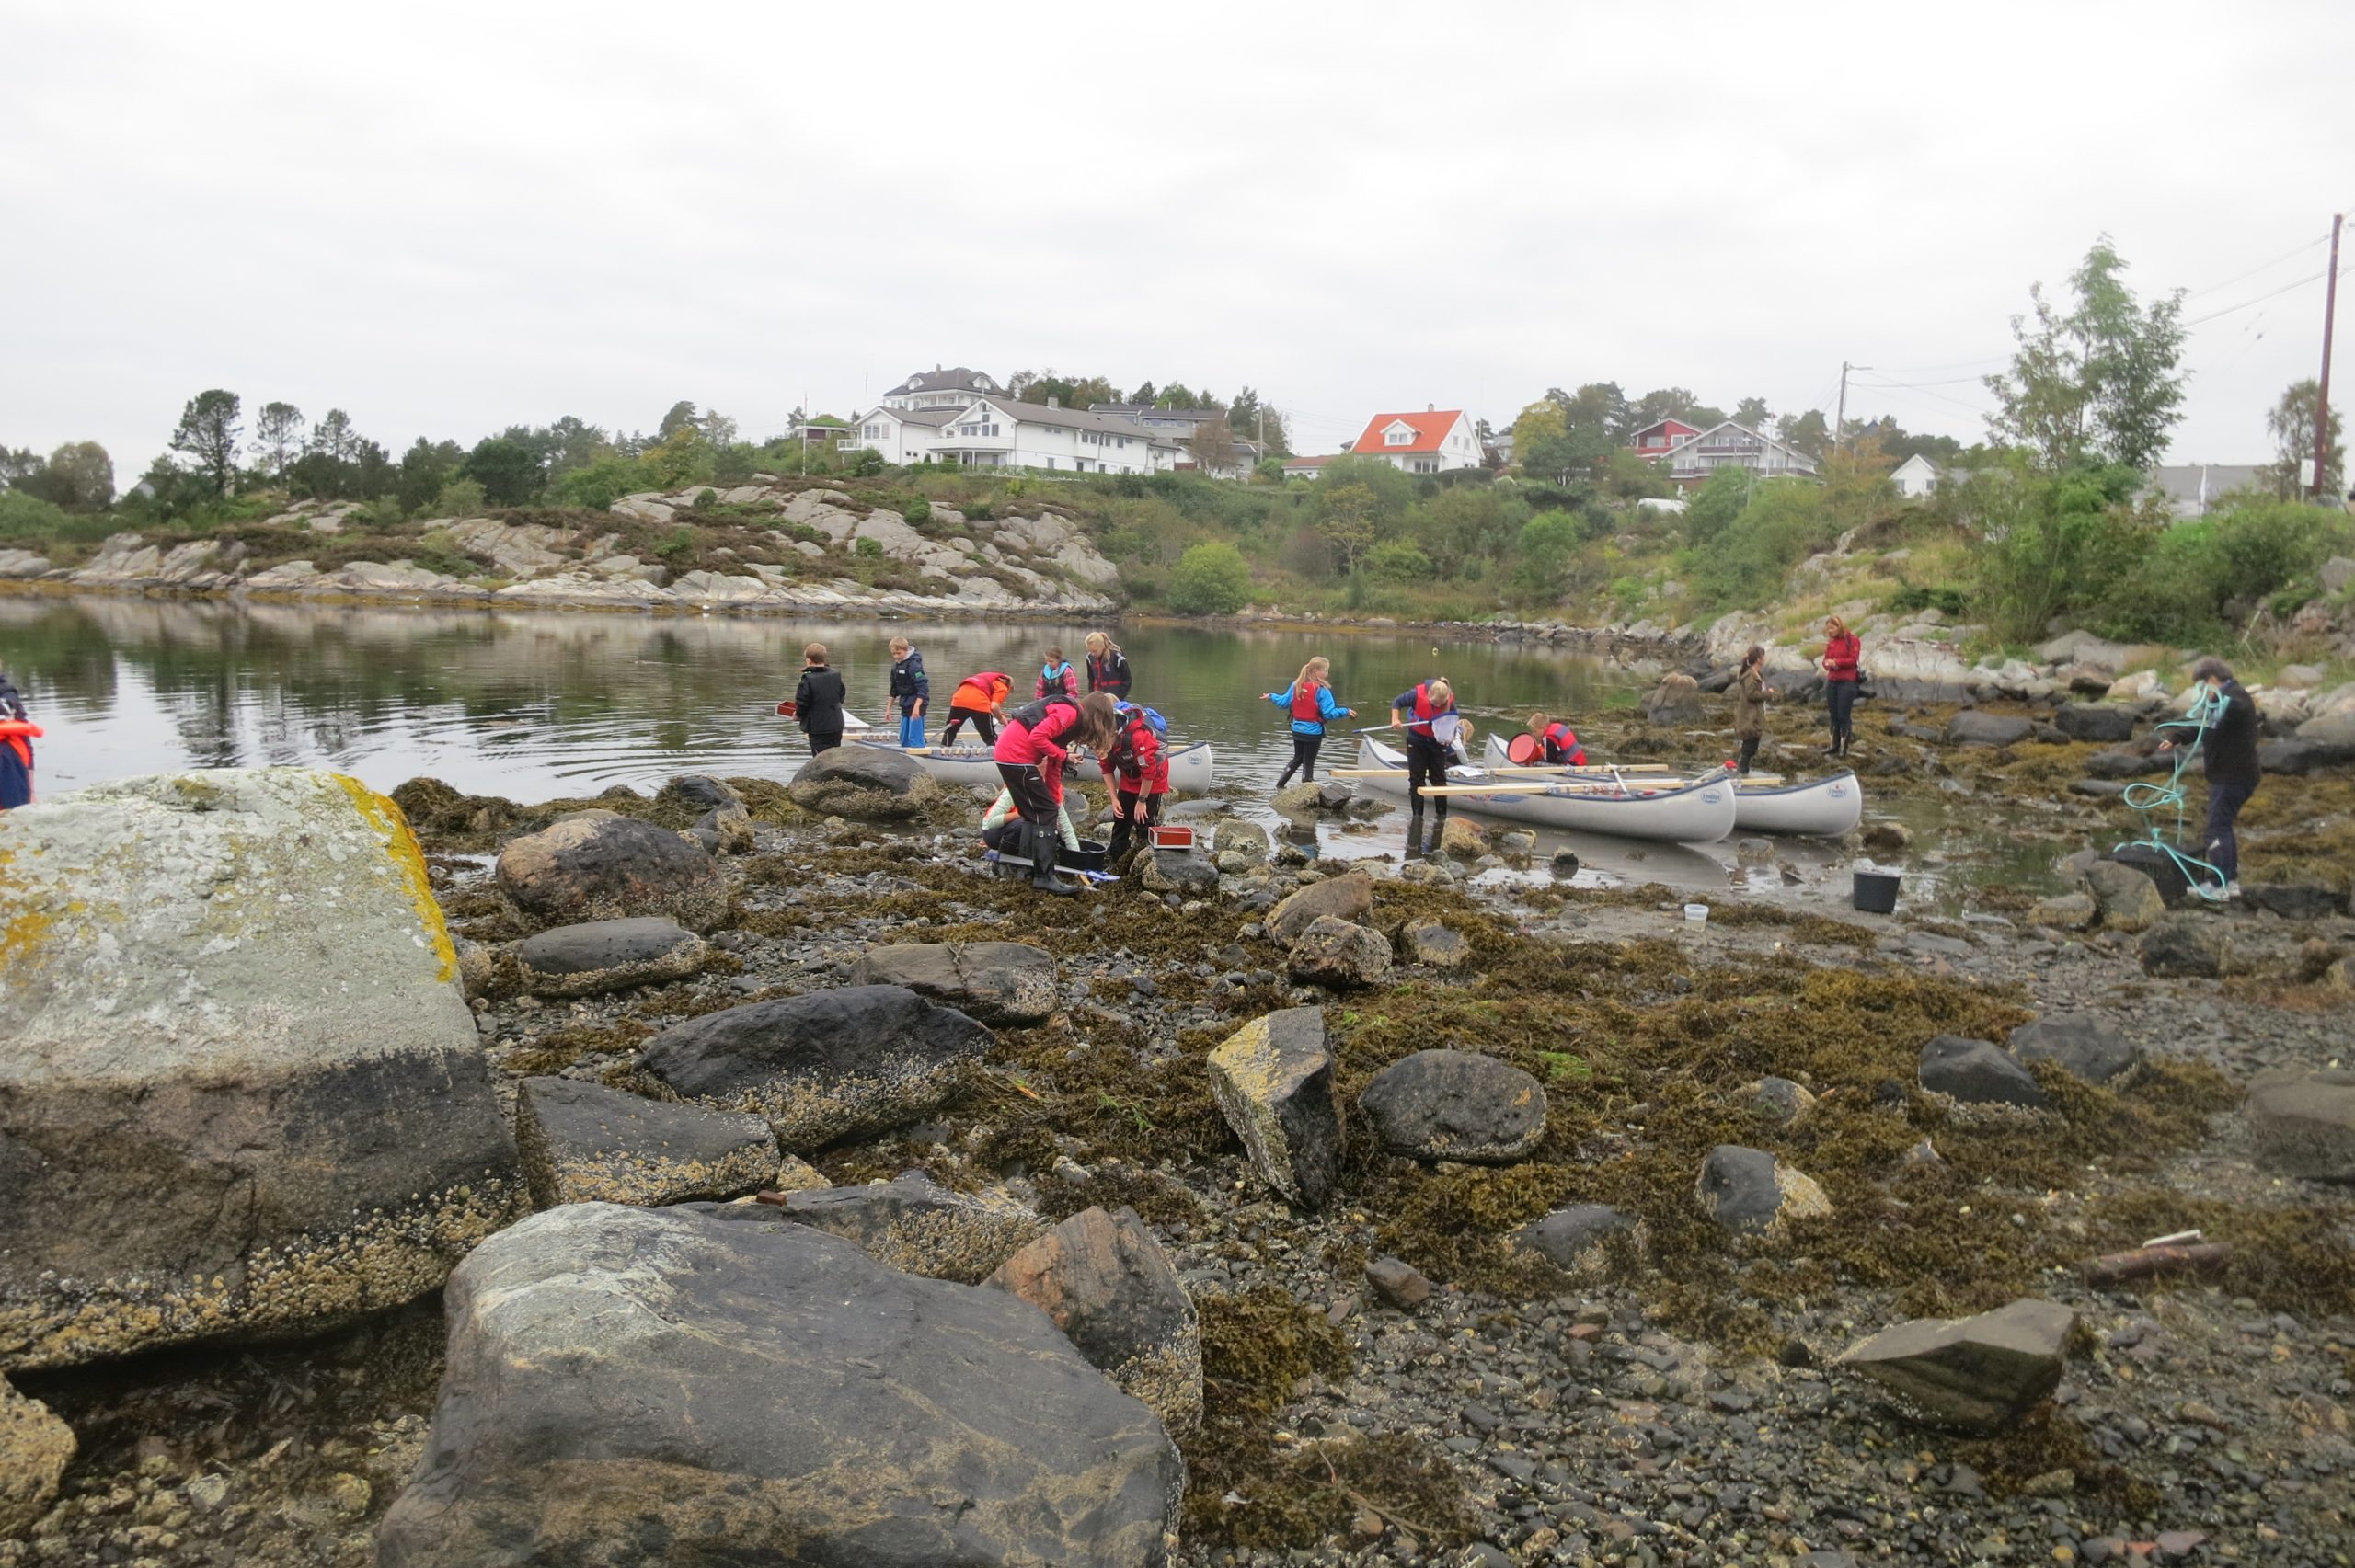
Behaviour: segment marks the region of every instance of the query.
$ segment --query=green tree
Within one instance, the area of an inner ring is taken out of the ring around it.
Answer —
[[[1734,465],[1719,468],[1690,497],[1683,521],[1686,539],[1695,546],[1705,545],[1727,531],[1747,504],[1758,476],[1754,471]]]
[[[2077,467],[2057,475],[2038,470],[2032,453],[2014,452],[1973,473],[1949,498],[1958,514],[1972,525],[1982,540],[1976,557],[1974,607],[1998,638],[2009,642],[2028,642],[2046,636],[2052,619],[2075,607],[2101,603],[2136,557],[2150,550],[2159,531],[2135,521],[2128,508],[2143,481],[2131,467]]]
[[[1364,573],[1373,580],[1396,585],[1428,583],[1433,576],[1433,562],[1424,552],[1410,541],[1399,539],[1386,542],[1370,551],[1364,562]]]
[[[1345,573],[1354,573],[1377,539],[1375,519],[1380,501],[1371,487],[1361,483],[1335,482],[1329,475],[1318,486],[1318,531],[1332,550]]]
[[[1155,383],[1148,381],[1142,384],[1123,401],[1150,406],[1154,405],[1157,391]]]
[[[1198,544],[1185,551],[1173,573],[1168,592],[1170,608],[1185,613],[1229,614],[1240,610],[1248,602],[1250,568],[1241,554],[1232,544],[1219,541]]]
[[[2288,500],[2304,493],[2307,486],[2302,469],[2313,460],[2318,385],[2314,378],[2292,383],[2267,416],[2267,427],[2279,458],[2267,475],[2277,495]],[[2334,406],[2327,415],[2329,449],[2321,486],[2322,494],[2335,498],[2346,494],[2346,454],[2340,412]]]
[[[0,486],[22,487],[26,481],[41,473],[46,462],[32,449],[9,449],[0,445]]]
[[[273,478],[282,485],[286,482],[290,466],[304,444],[305,419],[298,406],[280,400],[267,404],[258,412],[253,453]]]
[[[695,422],[707,444],[717,450],[732,445],[738,439],[738,421],[713,409],[706,411]]]
[[[203,480],[214,497],[226,497],[234,475],[241,426],[240,400],[236,394],[221,389],[208,389],[189,401],[167,445],[187,459],[191,471]]]
[[[1165,409],[1200,407],[1207,405],[1182,383],[1171,383],[1158,393],[1154,401],[1155,407]]]
[[[1582,540],[1578,520],[1560,510],[1549,510],[1530,518],[1519,531],[1514,584],[1534,598],[1551,603],[1560,596]]]
[[[1752,396],[1740,400],[1731,417],[1734,421],[1755,432],[1765,433],[1769,428],[1770,415],[1766,400],[1761,397]]]
[[[413,515],[431,505],[452,472],[464,459],[463,451],[452,441],[434,444],[420,435],[402,455],[394,482],[393,492],[404,511]]]
[[[2046,299],[2040,284],[2031,287],[2035,327],[2022,315],[2011,323],[2017,346],[2010,371],[1984,380],[1999,406],[1987,424],[1996,439],[2030,448],[2047,469],[2057,470],[2082,457],[2148,472],[2164,450],[2184,396],[2185,377],[2178,368],[2184,338],[2181,289],[2145,307],[2122,280],[2127,266],[2104,235],[2068,280],[2074,300],[2064,314]]]
[[[1798,416],[1783,415],[1776,421],[1775,438],[1784,444],[1811,458],[1821,459],[1830,443],[1829,421],[1821,410],[1810,409]]]
[[[467,456],[462,469],[464,476],[479,483],[488,505],[499,507],[527,506],[539,497],[546,477],[537,456],[525,443],[505,437],[485,438]]]
[[[1256,390],[1246,385],[1238,392],[1227,409],[1227,423],[1237,436],[1265,443],[1269,453],[1278,456],[1290,456],[1293,452],[1288,424],[1281,411],[1266,403]]]
[[[693,426],[697,418],[697,406],[692,400],[680,400],[669,409],[659,423],[655,438],[658,442],[667,440],[684,429]]]
[[[1729,526],[1699,551],[1693,579],[1694,589],[1706,601],[1722,610],[1758,609],[1779,598],[1789,568],[1832,542],[1839,529],[1826,508],[1822,486],[1804,478],[1761,479],[1752,490],[1749,500]]]
[[[114,498],[114,474],[110,458],[103,446],[94,441],[62,444],[47,459],[41,490],[49,501],[67,512],[92,513],[105,511]]]

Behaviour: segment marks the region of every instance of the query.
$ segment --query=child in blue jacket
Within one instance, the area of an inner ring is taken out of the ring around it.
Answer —
[[[1314,782],[1315,763],[1327,723],[1337,718],[1356,716],[1354,710],[1338,705],[1328,681],[1329,660],[1318,656],[1304,664],[1294,682],[1282,692],[1267,693],[1267,700],[1289,710],[1293,746],[1292,758],[1278,780],[1277,789],[1284,788],[1297,769],[1306,782]]]

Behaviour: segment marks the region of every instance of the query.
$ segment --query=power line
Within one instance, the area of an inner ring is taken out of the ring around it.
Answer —
[[[2292,258],[2326,243],[2329,235],[2325,234],[2303,243],[2287,252],[2217,283],[2188,292],[2185,297],[2188,299],[2198,298],[2229,286]]]
[[[2326,269],[2293,280],[2234,305],[2224,307],[2182,323],[2186,329],[2234,314],[2322,279],[2329,274]],[[2345,276],[2351,269],[2342,268],[2339,276]]]

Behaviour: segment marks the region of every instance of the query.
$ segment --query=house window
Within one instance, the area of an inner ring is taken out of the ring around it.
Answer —
[[[1401,429],[1395,429],[1385,433],[1386,444],[1399,446],[1410,444],[1412,438],[1410,431]]]

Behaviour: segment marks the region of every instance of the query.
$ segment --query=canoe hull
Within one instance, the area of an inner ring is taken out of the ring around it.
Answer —
[[[1735,831],[1807,836],[1837,837],[1855,830],[1861,821],[1863,804],[1861,783],[1853,772],[1845,770],[1824,778],[1780,786],[1754,785],[1735,779]],[[1490,767],[1508,765],[1509,755],[1501,739],[1491,734],[1483,753]]]
[[[1505,792],[1449,796],[1450,807],[1561,830],[1655,841],[1705,843],[1725,838],[1734,828],[1734,791],[1722,778],[1698,781],[1666,781],[1657,789],[1637,788],[1630,794]],[[1367,768],[1403,768],[1405,755],[1368,738],[1361,742],[1361,765]],[[1404,774],[1368,777],[1361,781],[1378,792],[1405,799],[1409,785]],[[1466,767],[1451,770],[1451,783],[1467,786],[1498,781],[1488,770]]]
[[[983,745],[960,745],[948,748],[935,747],[912,754],[929,772],[945,783],[995,787],[1001,783],[990,747]],[[1197,795],[1209,793],[1214,775],[1212,745],[1207,741],[1173,749],[1169,755],[1171,791]],[[1085,782],[1101,782],[1101,768],[1094,757],[1080,753],[1075,755],[1068,774]],[[854,743],[891,750],[902,750],[892,742],[862,739]]]

